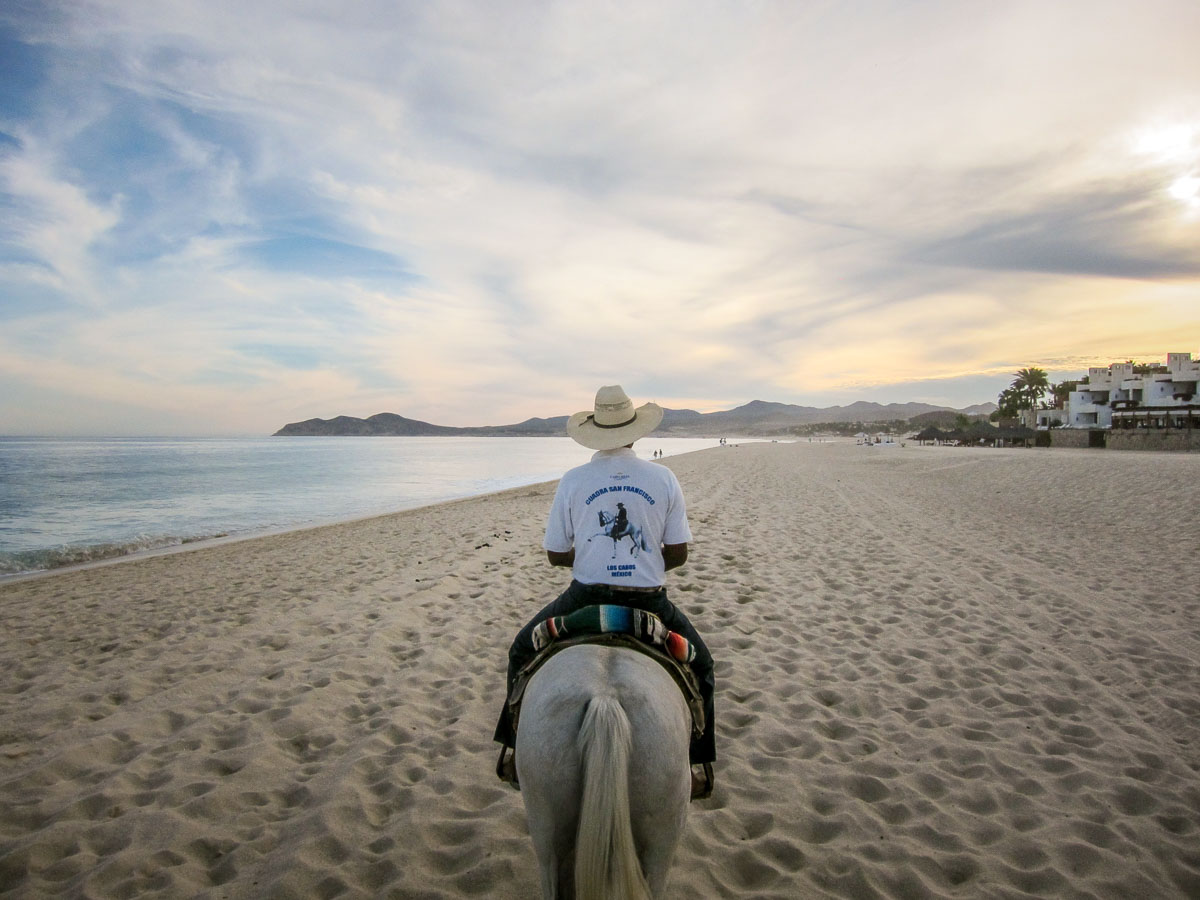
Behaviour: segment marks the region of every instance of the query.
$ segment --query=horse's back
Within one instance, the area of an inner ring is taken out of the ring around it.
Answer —
[[[517,764],[531,832],[540,860],[558,870],[558,882],[570,882],[584,779],[584,749],[579,738],[589,706],[597,699],[616,700],[628,721],[629,761],[627,776],[629,819],[638,855],[653,892],[660,890],[686,816],[690,785],[688,758],[690,714],[679,687],[659,663],[637,651],[610,646],[578,645],[556,654],[539,670],[525,691],[517,737]]]

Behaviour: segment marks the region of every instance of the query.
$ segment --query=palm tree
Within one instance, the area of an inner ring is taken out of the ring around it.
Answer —
[[[1050,385],[1049,391],[1055,408],[1062,409],[1065,405],[1069,398],[1070,393],[1077,389],[1079,382],[1076,380],[1066,380],[1064,381]]]
[[[1017,418],[1023,403],[1023,395],[1014,387],[1003,389],[998,398],[998,417],[1008,419]]]
[[[1042,369],[1035,367],[1018,369],[1011,387],[1027,399],[1027,403],[1022,403],[1022,408],[1035,409],[1040,399],[1050,388],[1047,373]]]

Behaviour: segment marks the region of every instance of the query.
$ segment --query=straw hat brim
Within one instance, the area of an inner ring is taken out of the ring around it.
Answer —
[[[569,418],[566,427],[567,435],[583,446],[595,450],[606,450],[626,446],[654,431],[661,423],[665,411],[655,403],[649,402],[635,409],[633,419],[626,424],[615,427],[603,427],[596,424],[591,410],[578,412]]]

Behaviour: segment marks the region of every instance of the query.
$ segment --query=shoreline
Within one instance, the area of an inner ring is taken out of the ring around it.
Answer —
[[[666,895],[795,898],[1018,896],[1187,898],[1200,891],[1200,603],[1191,587],[1200,579],[1200,457],[918,447],[871,455],[848,443],[758,443],[667,458],[685,490],[694,538],[688,564],[668,574],[668,592],[698,628],[716,659],[718,761],[713,799],[692,804]],[[491,734],[503,690],[506,647],[517,629],[570,579],[547,564],[540,540],[555,481],[441,504],[0,585],[6,627],[0,639],[0,808],[0,891],[19,896],[292,896],[539,897],[538,877],[520,796],[495,779]]]
[[[0,585],[72,571],[163,555],[168,555],[226,543],[254,539],[296,531],[301,531],[391,515],[517,489],[541,481],[532,481],[501,489],[448,497],[431,501],[424,499],[412,501],[411,505],[402,505],[388,510],[358,514],[265,529],[251,529],[238,533],[196,537],[170,538],[173,542],[154,547],[118,553],[52,567],[0,574]],[[667,459],[719,448],[705,447],[671,454]],[[556,482],[557,478],[543,480]],[[755,439],[743,439],[750,443]]]
[[[297,526],[193,540],[186,540],[181,543],[46,569],[0,575],[0,589],[8,584],[49,577],[56,575],[154,558],[214,548],[230,544],[342,526],[377,519],[382,519],[456,503],[468,502],[482,498],[546,484],[557,484],[557,479],[448,499],[380,513],[374,513]]]

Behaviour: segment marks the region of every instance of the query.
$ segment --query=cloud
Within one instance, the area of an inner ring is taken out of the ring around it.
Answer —
[[[992,211],[965,223],[962,233],[944,235],[910,249],[905,256],[914,262],[959,267],[1037,272],[1060,275],[1077,275],[1151,279],[1189,277],[1200,275],[1200,249],[1178,203],[1172,203],[1168,191],[1162,190],[1162,173],[1142,171],[1087,185],[1063,184],[1043,175],[1039,183],[1052,186],[1031,198],[1027,196],[1033,166],[1009,172],[1003,195],[1023,202]],[[1200,145],[1195,158],[1200,165]]]
[[[42,158],[38,144],[31,142],[23,150],[0,157],[0,179],[10,217],[0,233],[4,238],[5,256],[26,262],[43,271],[44,275],[35,275],[35,281],[52,286],[81,300],[95,300],[94,283],[97,276],[88,249],[119,220],[119,211],[113,206],[93,202],[79,186],[56,176],[52,165]]]
[[[1189,45],[1200,24],[1195,3],[829,5],[355,2],[333,10],[321,4],[95,0],[8,8],[0,23],[13,88],[0,108],[0,170],[6,226],[0,233],[0,393],[49,391],[145,408],[146,419],[177,426],[180,403],[203,414],[213,430],[268,431],[293,418],[392,411],[449,424],[497,423],[572,410],[611,380],[665,403],[711,409],[755,398],[828,405],[920,386],[963,405],[993,398],[979,386],[1016,368],[1053,359],[1093,359],[1123,349],[1194,350],[1200,315],[1185,300],[1200,274],[1189,178],[1200,177],[1200,64]],[[18,401],[0,402],[3,422],[34,421]]]

